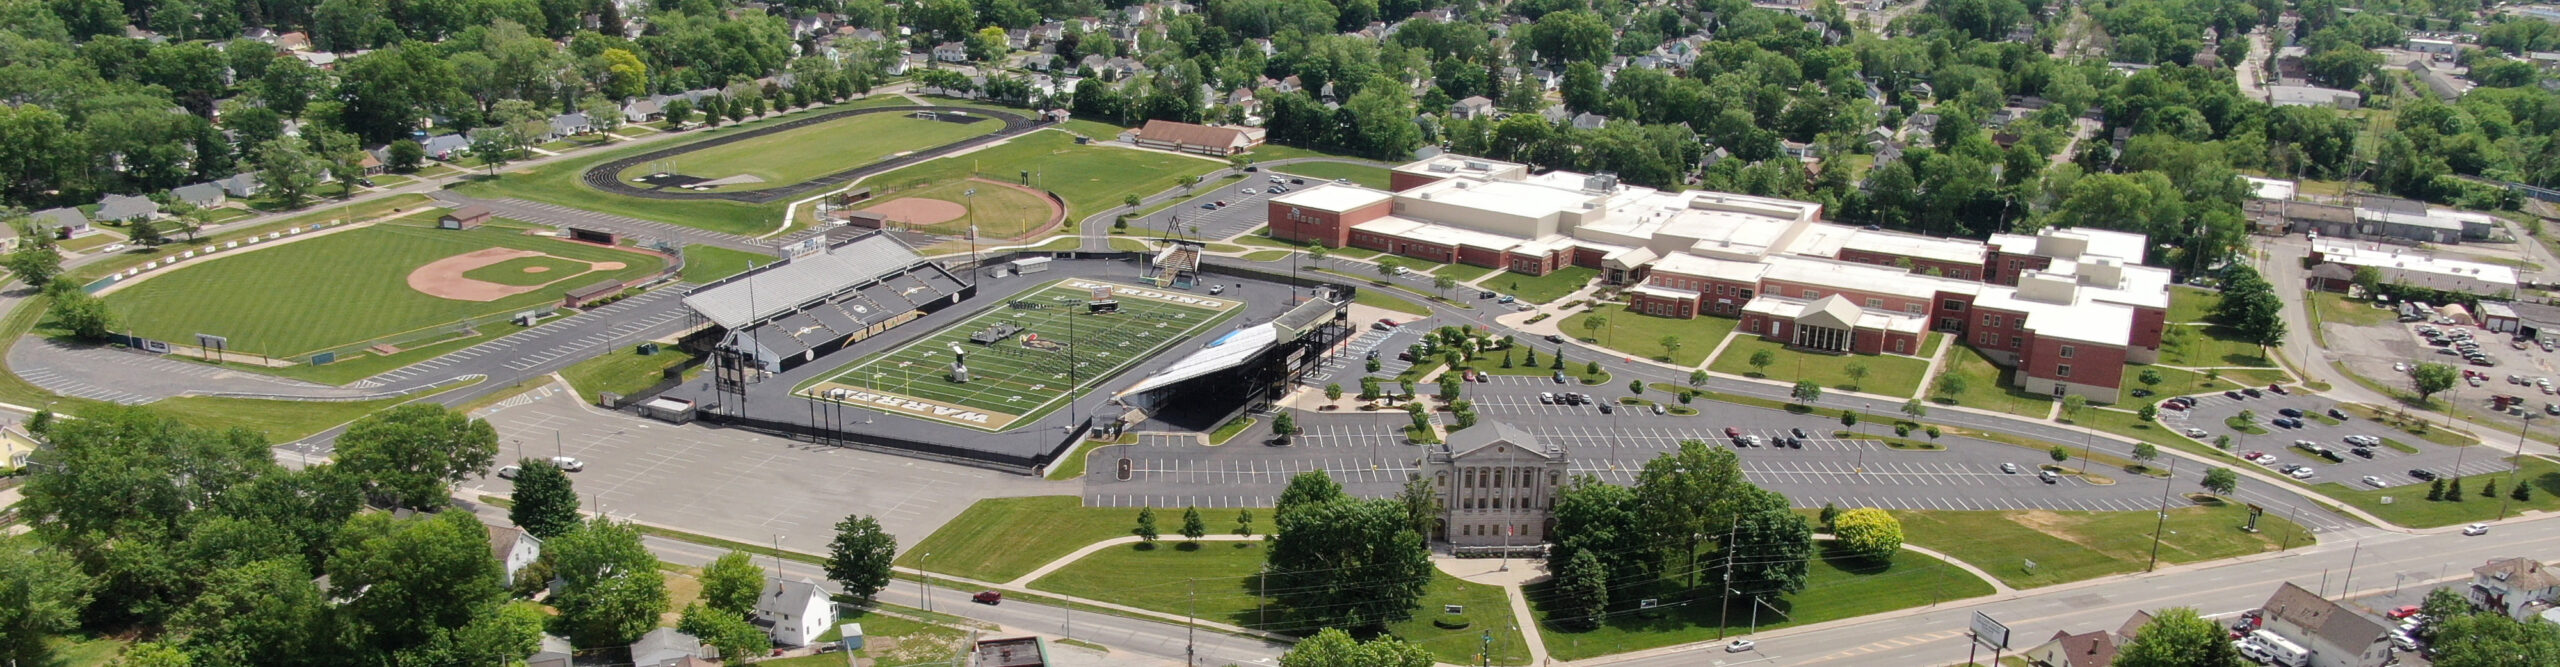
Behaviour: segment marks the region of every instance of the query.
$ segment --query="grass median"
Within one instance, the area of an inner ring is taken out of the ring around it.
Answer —
[[[2519,467],[2514,472],[2462,477],[2464,496],[2457,500],[2426,501],[2428,485],[2421,484],[2377,489],[2343,482],[2331,482],[2313,485],[2314,490],[2392,523],[2415,528],[2427,528],[2497,520],[2503,515],[2511,517],[2525,511],[2560,511],[2560,465],[2539,457],[2506,458]],[[2527,500],[2517,501],[2509,495],[2516,484],[2527,484],[2532,490]],[[2481,496],[2484,486],[2495,482],[2494,495]]]
[[[1528,585],[1523,592],[1540,618],[1544,644],[1557,660],[1575,660],[1747,634],[1759,630],[1793,627],[1991,594],[1991,584],[1942,560],[1909,551],[1899,553],[1887,564],[1823,547],[1809,566],[1804,590],[1761,606],[1736,598],[1729,609],[1720,607],[1721,597],[1711,585],[1693,589],[1669,581],[1612,592],[1609,615],[1597,629],[1578,631],[1560,630],[1554,623],[1555,612],[1541,604],[1558,596],[1551,579]],[[1658,601],[1653,609],[1638,609],[1640,599]]]
[[[1926,359],[1896,355],[1840,355],[1806,352],[1754,336],[1734,339],[1713,362],[1709,369],[1718,372],[1786,380],[1810,380],[1825,387],[1893,396],[1909,396],[1918,390],[1929,366]],[[1764,369],[1752,366],[1749,359],[1763,351],[1771,353],[1775,363]],[[1848,369],[1854,366],[1864,368],[1867,373],[1863,379],[1853,377]]]
[[[1908,543],[1926,547],[1968,562],[2015,588],[2031,588],[2143,570],[2149,561],[2155,526],[2162,525],[2159,516],[2150,512],[2021,511],[1893,511],[1902,523]],[[2316,538],[2295,523],[2273,515],[2260,516],[2257,533],[2244,532],[2248,509],[2242,504],[2217,501],[2209,505],[2186,504],[2169,510],[2159,546],[2160,562],[2170,564],[2214,560],[2312,544]]]
[[[1133,534],[1138,508],[1092,508],[1083,506],[1081,499],[1070,495],[982,499],[939,529],[903,552],[897,565],[994,583],[1005,583],[1096,542]],[[1204,517],[1212,531],[1231,532],[1236,509],[1204,510]],[[1157,508],[1158,526],[1168,529],[1180,526],[1181,508]],[[1271,514],[1267,509],[1256,509],[1257,527],[1269,527]]]
[[[1738,321],[1727,318],[1707,316],[1685,319],[1647,315],[1625,306],[1606,305],[1568,316],[1557,328],[1566,334],[1630,356],[1664,361],[1686,367],[1693,367],[1705,361],[1707,355],[1733,331]],[[1666,349],[1662,343],[1667,338],[1677,338],[1677,348]]]

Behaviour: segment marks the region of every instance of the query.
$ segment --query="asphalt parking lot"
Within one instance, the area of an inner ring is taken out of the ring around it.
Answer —
[[[2157,507],[2165,487],[2182,492],[2200,485],[2202,466],[2179,466],[2174,482],[2114,473],[2115,484],[2094,484],[2067,475],[2048,485],[2035,475],[2035,465],[2048,462],[2044,451],[1952,436],[1939,439],[1944,451],[1907,451],[1831,435],[1842,428],[1834,419],[1701,400],[1697,416],[1654,415],[1648,410],[1625,409],[1603,416],[1595,407],[1542,404],[1536,398],[1541,391],[1581,391],[1606,402],[1624,394],[1622,386],[1555,385],[1544,378],[1494,377],[1495,382],[1467,384],[1466,397],[1475,402],[1484,420],[1512,423],[1570,452],[1569,471],[1629,485],[1644,463],[1694,439],[1736,451],[1748,480],[1786,495],[1799,507],[1839,506],[1921,510],[2027,510],[2146,511]],[[1085,481],[1084,497],[1093,506],[1268,507],[1293,474],[1325,471],[1357,496],[1391,496],[1416,468],[1425,450],[1404,442],[1402,412],[1298,412],[1302,433],[1285,446],[1271,446],[1268,432],[1254,429],[1217,448],[1170,441],[1102,448]],[[1728,426],[1769,439],[1804,429],[1803,448],[1735,447],[1723,431]],[[2289,508],[2288,494],[2245,480],[2238,494],[2244,501]],[[2357,526],[2352,520],[2317,511],[2288,513],[2318,532]],[[1122,481],[1107,460],[1129,457],[1133,474]],[[1890,428],[1869,423],[1859,429],[1870,434]],[[2016,463],[2019,473],[2003,473],[2002,463]]]
[[[1250,232],[1266,224],[1268,211],[1265,202],[1273,196],[1267,191],[1269,173],[1246,173],[1243,179],[1203,183],[1194,196],[1185,199],[1175,205],[1141,219],[1132,219],[1130,225],[1164,231],[1170,223],[1177,232],[1196,227],[1199,231],[1191,236],[1208,239],[1226,239]],[[1202,204],[1213,204],[1219,201],[1227,202],[1226,207],[1203,209]],[[1240,191],[1248,187],[1256,192],[1249,195]],[[1294,189],[1314,185],[1310,183],[1303,186],[1290,186]]]
[[[2263,397],[2234,399],[2221,394],[2196,396],[2196,406],[2190,411],[2160,410],[2160,422],[2175,429],[2200,428],[2208,433],[2201,440],[2210,444],[2218,435],[2232,435],[2234,452],[2260,451],[2277,457],[2277,463],[2266,466],[2272,475],[2285,464],[2308,465],[2317,472],[2306,483],[2337,482],[2357,487],[2371,487],[2360,478],[2373,475],[2386,487],[2425,484],[2408,472],[2420,468],[2441,475],[2478,475],[2503,472],[2513,468],[2494,451],[2442,446],[2354,416],[2333,426],[2317,419],[2305,419],[2303,428],[2283,428],[2272,424],[2281,409],[2290,408],[2317,415],[2339,405],[2334,400],[2301,394],[2283,395],[2262,392]],[[2371,435],[2417,449],[2414,455],[2389,446],[2371,447],[2371,459],[2355,456],[2344,439],[2348,435]],[[2248,434],[2234,431],[2224,422],[2244,410],[2254,411],[2263,434]],[[2343,462],[2332,462],[2293,446],[2297,440],[2316,442],[2342,455]]]

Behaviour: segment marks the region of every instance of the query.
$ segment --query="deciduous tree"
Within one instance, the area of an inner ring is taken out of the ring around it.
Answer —
[[[546,555],[552,560],[561,584],[550,603],[561,612],[557,624],[580,646],[628,644],[655,627],[660,614],[667,611],[668,596],[656,557],[642,543],[640,533],[630,525],[599,516],[545,545]]]
[[[2241,667],[2244,663],[2223,629],[2213,621],[2202,618],[2191,608],[2180,607],[2160,610],[2140,630],[2133,641],[2126,644],[2113,662],[2118,667]]]
[[[1834,520],[1833,533],[1844,549],[1861,556],[1878,560],[1890,560],[1903,544],[1903,532],[1898,520],[1885,510],[1874,508],[1856,508],[1843,513]]]
[[[871,599],[891,581],[892,565],[896,551],[896,538],[883,530],[873,517],[862,515],[850,515],[836,524],[836,534],[830,545],[830,556],[825,565],[826,576],[839,584],[844,594],[865,600]]]
[[[340,469],[361,481],[369,496],[392,506],[420,510],[431,510],[449,504],[448,486],[489,467],[498,449],[495,431],[488,423],[435,403],[411,403],[375,413],[355,421],[338,440],[337,456]]]
[[[751,556],[745,552],[733,550],[705,566],[698,578],[701,584],[700,602],[713,610],[727,613],[743,619],[752,614],[766,584],[766,571],[754,564]]]
[[[1280,667],[1430,667],[1436,660],[1428,651],[1392,636],[1382,636],[1366,642],[1358,641],[1342,629],[1329,627],[1298,643],[1280,658]]]
[[[512,523],[539,538],[547,540],[569,532],[580,523],[579,504],[573,483],[564,471],[547,459],[526,458],[518,462],[519,471],[515,480],[509,516]]]
[[[1337,628],[1375,628],[1409,617],[1432,574],[1424,538],[1411,530],[1403,507],[1391,500],[1360,500],[1339,497],[1294,507],[1280,514],[1267,559],[1267,591],[1295,622],[1307,626]]]

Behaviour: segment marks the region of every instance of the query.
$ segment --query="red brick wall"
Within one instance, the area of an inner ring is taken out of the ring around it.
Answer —
[[[1505,260],[1507,255],[1503,251],[1467,246],[1459,246],[1456,259],[1459,263],[1482,267],[1501,268],[1507,266]]]
[[[1875,330],[1857,330],[1852,332],[1852,339],[1850,349],[1853,353],[1873,355],[1882,353],[1884,344],[1884,332]]]
[[[1572,252],[1572,265],[1590,268],[1602,268],[1604,262],[1603,257],[1605,253],[1594,249],[1577,247]]]
[[[1895,295],[1882,295],[1846,290],[1820,285],[1809,285],[1763,279],[1761,287],[1766,293],[1791,299],[1812,300],[1837,294],[1844,294],[1855,304],[1861,307],[1896,312],[1910,313],[1909,307],[1915,305],[1921,307],[1917,314],[1924,315],[1935,310],[1936,304],[1917,299]],[[1879,300],[1875,306],[1868,303],[1870,298]],[[1807,296],[1809,289],[1812,296]]]
[[[1269,202],[1267,206],[1267,221],[1274,237],[1283,240],[1317,243],[1329,247],[1343,247],[1347,242],[1351,225],[1343,223],[1339,214]]]
[[[2119,388],[2127,355],[2125,349],[2115,346],[2040,339],[2028,341],[2030,350],[2020,361],[2020,370],[2028,376],[2075,384]],[[2071,347],[2072,356],[2062,357],[2062,348]],[[2060,369],[2069,366],[2069,375],[2064,375]]]
[[[1884,339],[1882,352],[1887,353],[1909,355],[1913,355],[1919,352],[1923,335],[1918,335],[1899,332],[1886,332]]]
[[[2016,353],[2022,351],[2026,346],[2028,336],[2024,330],[2026,315],[2022,313],[1981,308],[1973,308],[1967,323],[1968,334],[1966,342],[1976,348]]]
[[[1942,326],[1946,320],[1953,319],[1959,324],[1952,329],[1959,332],[1971,329],[1971,323],[1965,319],[1972,314],[1972,295],[1943,292],[1939,292],[1933,299],[1929,329],[1938,330],[1947,328]],[[1962,308],[1948,308],[1949,301],[1957,302]]]
[[[1508,254],[1507,267],[1510,271],[1530,275],[1544,275],[1556,269],[1559,263],[1565,259],[1571,251],[1565,250],[1552,254],[1542,255],[1534,253],[1513,252]]]
[[[1638,312],[1656,316],[1688,319],[1696,316],[1696,302],[1691,300],[1632,293],[1630,297],[1630,307]]]
[[[2136,308],[2133,329],[2130,333],[2130,345],[2133,347],[2157,350],[2161,342],[2165,328],[2165,311],[2151,308]]]
[[[1399,171],[1391,171],[1390,192],[1402,192],[1407,190],[1443,180],[1443,178],[1411,174]]]
[[[1987,269],[1987,282],[2003,285],[2014,286],[2018,284],[2020,272],[2031,270],[2042,270],[2050,266],[2051,258],[2031,255],[2010,254],[1994,251],[1989,258],[1990,265]]]

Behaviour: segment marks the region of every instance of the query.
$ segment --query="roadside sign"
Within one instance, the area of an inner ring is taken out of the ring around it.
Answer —
[[[2008,627],[1979,611],[1973,613],[1970,626],[1972,635],[1976,642],[1997,650],[2008,649],[2010,632]]]

